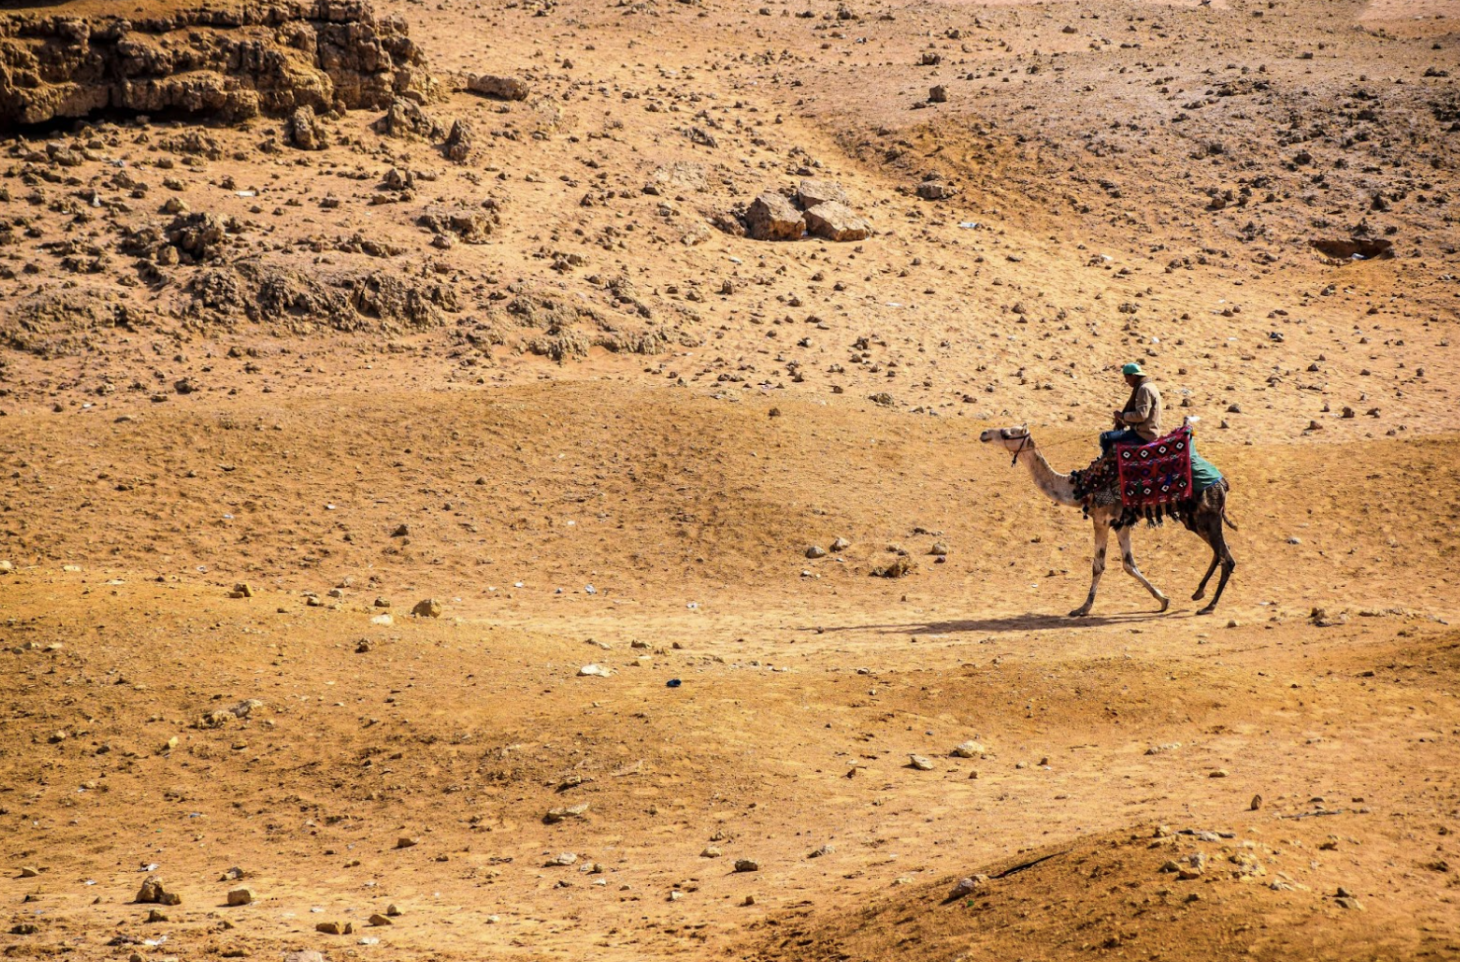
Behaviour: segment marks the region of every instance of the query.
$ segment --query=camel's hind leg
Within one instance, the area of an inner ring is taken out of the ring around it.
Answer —
[[[1092,518],[1094,525],[1094,553],[1092,561],[1092,580],[1087,598],[1083,605],[1070,613],[1070,617],[1083,617],[1089,614],[1094,602],[1099,584],[1104,571],[1109,530],[1109,523],[1100,518]]]
[[[1122,554],[1122,561],[1125,572],[1138,580],[1152,595],[1161,604],[1160,611],[1165,612],[1168,608],[1170,603],[1168,598],[1158,589],[1152,585],[1139,569],[1134,559],[1132,547],[1131,531],[1129,527],[1117,528],[1117,536]]]

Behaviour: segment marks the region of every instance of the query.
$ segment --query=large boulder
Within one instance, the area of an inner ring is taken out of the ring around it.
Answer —
[[[859,241],[868,237],[871,232],[871,224],[845,205],[832,200],[818,205],[806,211],[805,221],[808,232],[823,239],[839,242]]]
[[[803,179],[797,188],[797,200],[803,209],[810,209],[826,202],[835,202],[850,206],[851,201],[845,190],[838,184],[832,181],[816,179]]]
[[[747,208],[745,216],[749,237],[759,240],[798,240],[805,232],[807,223],[802,214],[789,199],[778,193],[766,192],[758,196]]]

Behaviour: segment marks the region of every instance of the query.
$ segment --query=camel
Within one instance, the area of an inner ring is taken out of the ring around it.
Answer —
[[[1070,613],[1070,617],[1085,617],[1091,612],[1104,570],[1109,531],[1115,528],[1125,572],[1139,581],[1160,604],[1160,613],[1168,609],[1170,600],[1147,579],[1136,564],[1131,545],[1131,524],[1121,524],[1123,510],[1118,492],[1098,493],[1086,503],[1076,498],[1072,476],[1054,471],[1041,453],[1026,426],[982,431],[980,438],[983,443],[997,442],[1013,455],[1014,464],[1022,462],[1041,491],[1058,504],[1074,507],[1085,507],[1094,527],[1094,555],[1092,565],[1092,580],[1085,603]],[[1208,615],[1214,611],[1236,565],[1224,537],[1223,526],[1237,527],[1225,516],[1226,497],[1230,487],[1225,478],[1178,507],[1176,514],[1186,528],[1197,534],[1214,552],[1211,564],[1192,597],[1193,602],[1203,599],[1209,581],[1219,565],[1222,570],[1214,597],[1197,615]]]

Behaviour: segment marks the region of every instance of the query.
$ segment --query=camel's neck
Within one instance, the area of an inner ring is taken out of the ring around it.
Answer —
[[[1029,471],[1037,487],[1050,499],[1062,505],[1073,506],[1078,503],[1074,495],[1074,486],[1070,476],[1054,471],[1042,454],[1037,450],[1027,450],[1020,453],[1017,458]]]

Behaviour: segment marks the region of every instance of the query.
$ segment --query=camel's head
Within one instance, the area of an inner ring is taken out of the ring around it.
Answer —
[[[981,433],[980,440],[984,443],[997,442],[1006,450],[1015,454],[1020,452],[1033,450],[1035,446],[1034,442],[1026,426],[1020,425],[1012,427],[986,430]]]

